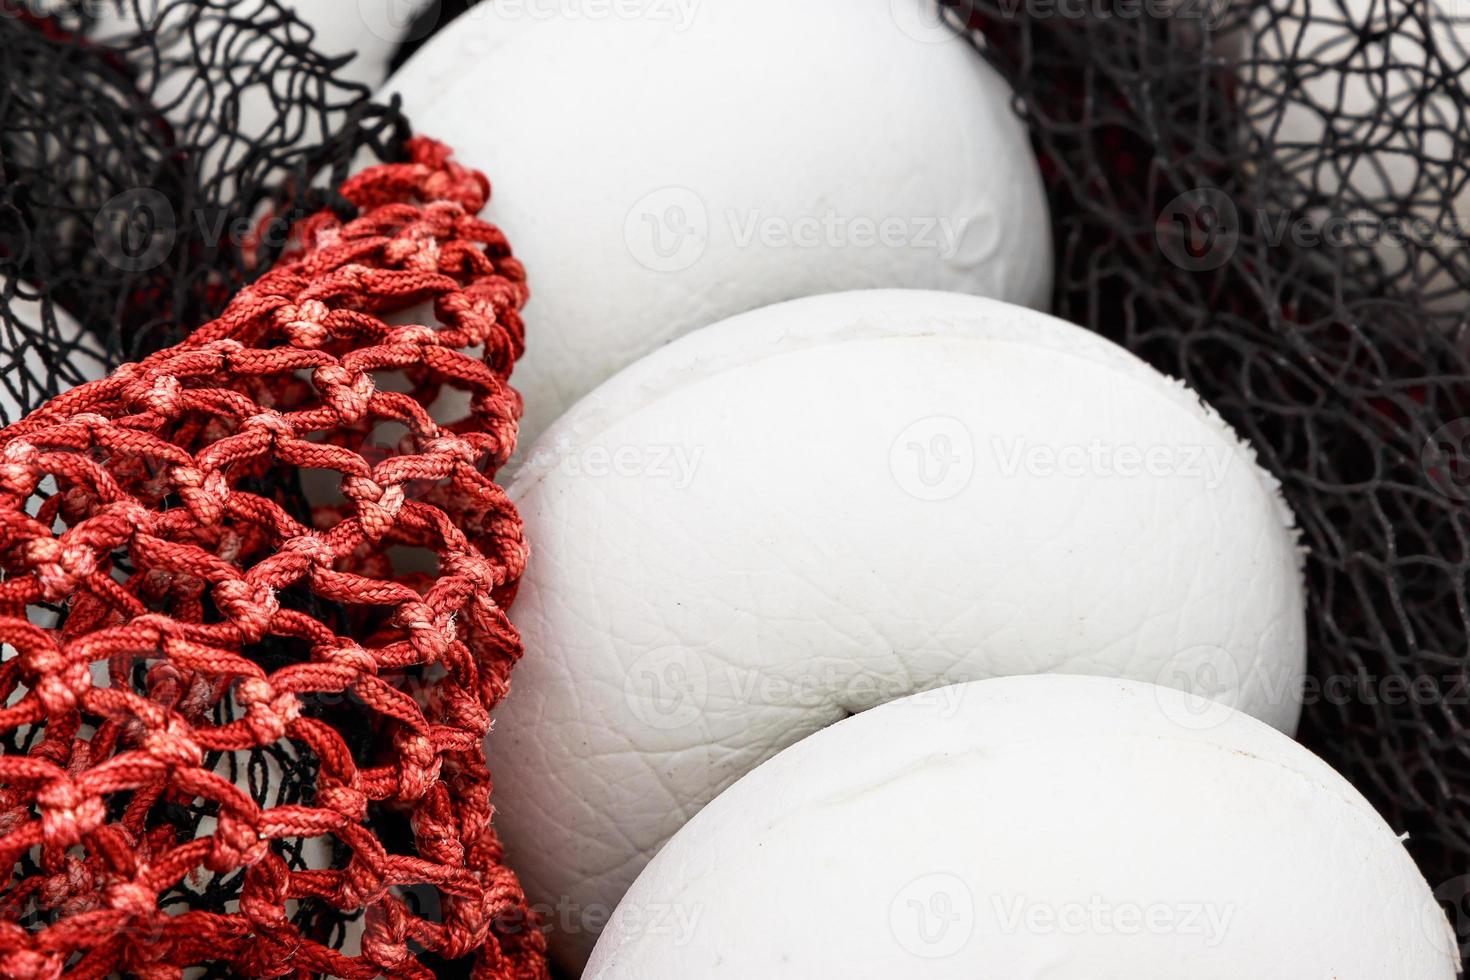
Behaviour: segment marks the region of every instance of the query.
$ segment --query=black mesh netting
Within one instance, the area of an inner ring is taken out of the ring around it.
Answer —
[[[982,36],[985,55],[1013,85],[1047,176],[1058,251],[1056,312],[1113,338],[1198,390],[1249,440],[1283,484],[1309,547],[1311,673],[1301,738],[1357,784],[1398,830],[1444,898],[1464,898],[1470,857],[1470,611],[1466,593],[1470,559],[1470,254],[1461,216],[1470,217],[1470,9],[1445,0],[1282,0],[1226,5],[1223,0],[946,0]],[[218,311],[235,287],[264,268],[283,242],[279,224],[315,207],[363,146],[390,155],[406,127],[311,49],[310,32],[274,0],[167,4],[154,32],[89,42],[79,9],[42,20],[6,5],[0,24],[0,272],[4,278],[3,390],[24,409],[77,380],[77,364],[96,342],[105,361],[163,344]],[[264,96],[273,125],[241,134],[241,107]],[[275,791],[299,791],[287,759],[272,762],[288,771]],[[65,313],[84,326],[81,340],[65,327]]]
[[[0,0],[0,276],[3,280],[0,418],[6,421],[93,373],[78,353],[112,364],[165,346],[217,314],[240,285],[264,271],[285,245],[289,224],[324,205],[343,205],[322,189],[337,186],[364,148],[380,160],[395,155],[408,131],[397,112],[370,102],[370,91],[341,72],[349,55],[327,57],[313,48],[314,33],[279,0],[76,0],[45,5]]]
[[[1280,478],[1308,545],[1310,675],[1301,738],[1356,784],[1399,831],[1442,897],[1457,902],[1470,865],[1470,606],[1470,380],[1465,349],[1470,273],[1461,213],[1470,218],[1470,119],[1466,89],[1468,25],[1450,20],[1451,8],[1396,0],[1280,0],[1213,8],[1204,0],[1077,0],[982,0],[950,7],[952,18],[968,18],[988,59],[1014,86],[1048,182],[1058,249],[1057,313],[1122,343],[1163,371],[1185,379],[1256,447],[1265,466]]]

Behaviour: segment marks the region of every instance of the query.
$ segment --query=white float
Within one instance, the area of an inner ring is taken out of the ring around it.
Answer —
[[[610,380],[547,431],[510,487],[534,551],[511,614],[527,648],[488,745],[496,778],[497,825],[534,902],[570,904],[604,917],[652,854],[696,811],[751,768],[812,732],[888,699],[960,681],[1038,672],[1116,675],[1207,692],[1290,733],[1296,725],[1304,663],[1303,589],[1291,515],[1250,451],[1195,394],[1098,336],[1044,314],[978,297],[918,291],[867,291],[797,300],[736,317],[669,345]],[[581,924],[551,935],[556,956],[575,967],[590,951],[597,927]]]
[[[1349,784],[1315,756],[1273,729],[1232,711],[1205,730],[1175,722],[1192,711],[1188,695],[1151,685],[1095,678],[1044,676],[978,682],[891,703],[811,737],[747,775],[691,820],[655,858],[620,904],[584,975],[587,980],[674,980],[711,976],[795,980],[817,977],[900,977],[930,980],[1115,980],[1186,975],[1192,980],[1291,977],[1349,980],[1454,980],[1458,942],[1428,886],[1393,831]]]
[[[693,329],[772,302],[845,289],[881,287],[936,288],[976,293],[1039,308],[1048,302],[1052,275],[1049,218],[1038,170],[1009,88],[962,38],[926,17],[924,0],[712,0],[587,4],[514,1],[478,4],[431,39],[387,84],[381,98],[399,95],[417,130],[453,145],[461,160],[487,173],[496,190],[485,215],[503,228],[529,273],[528,348],[512,382],[527,398],[521,444],[527,445],[575,400],[639,357]]]

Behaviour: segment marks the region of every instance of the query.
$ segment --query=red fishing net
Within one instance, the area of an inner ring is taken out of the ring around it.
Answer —
[[[527,559],[519,518],[493,475],[513,450],[520,400],[507,381],[523,345],[524,272],[498,229],[476,218],[490,191],[484,176],[453,164],[443,145],[417,138],[408,163],[372,167],[340,188],[361,215],[345,222],[327,210],[301,223],[298,247],[183,343],[60,396],[0,436],[0,639],[11,648],[0,671],[0,863],[14,869],[0,894],[0,977],[180,977],[182,968],[207,963],[211,975],[431,977],[427,964],[473,957],[475,977],[543,977],[542,940],[493,832],[484,739],[521,647],[504,611]],[[308,506],[299,497],[299,470],[335,493]],[[468,398],[467,415],[442,424],[425,407]],[[431,301],[437,325],[417,325],[401,312]]]

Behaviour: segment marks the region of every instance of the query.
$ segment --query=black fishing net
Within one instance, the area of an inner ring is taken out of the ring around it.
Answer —
[[[1470,261],[1464,217],[1470,217],[1470,8],[1441,0],[946,0],[950,22],[968,24],[984,55],[1013,86],[1047,179],[1057,246],[1056,313],[1108,336],[1198,390],[1257,449],[1262,464],[1280,479],[1308,547],[1310,671],[1301,739],[1354,782],[1398,831],[1470,939],[1470,743],[1470,397]],[[238,286],[263,271],[282,248],[286,223],[322,205],[362,149],[389,160],[408,132],[403,120],[341,74],[342,60],[317,53],[310,30],[276,0],[184,0],[133,9],[150,30],[99,34],[99,4],[54,5],[46,16],[10,0],[0,1],[0,344],[0,414],[7,420],[92,370],[166,344],[219,311]],[[447,1],[420,14],[396,63],[467,4]],[[278,758],[276,792],[289,795],[311,780]],[[218,894],[181,896],[192,905],[228,901],[228,882]]]
[[[46,4],[0,0],[0,275],[3,279],[0,419],[8,421],[100,369],[165,346],[217,314],[240,285],[263,273],[286,244],[289,225],[322,206],[348,207],[327,191],[346,176],[354,159],[394,159],[408,132],[397,112],[371,102],[371,91],[344,72],[350,53],[327,56],[316,49],[312,30],[279,0],[76,0]]]
[[[1310,670],[1301,739],[1355,783],[1399,831],[1467,937],[1463,902],[1470,890],[1470,609],[1470,380],[1466,352],[1470,268],[1461,216],[1470,217],[1470,121],[1466,88],[1468,25],[1426,0],[1278,0],[1221,7],[1206,0],[968,0],[948,8],[1014,88],[1048,183],[1057,245],[1056,312],[1128,347],[1161,370],[1186,380],[1258,450],[1262,464],[1279,478],[1300,525],[1308,556]]]

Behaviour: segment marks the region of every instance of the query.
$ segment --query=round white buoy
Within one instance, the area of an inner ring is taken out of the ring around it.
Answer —
[[[1423,877],[1394,833],[1353,787],[1303,747],[1245,715],[1232,712],[1206,731],[1176,724],[1191,696],[1151,685],[1097,678],[1034,676],[976,682],[891,703],[813,736],[748,774],[692,819],[656,857],[620,903],[584,975],[588,980],[669,980],[718,975],[784,980],[845,976],[970,980],[981,977],[1039,980],[1124,980],[1185,974],[1193,980],[1291,976],[1365,980],[1454,980],[1458,965],[1457,941]]]
[[[667,346],[607,382],[545,433],[510,487],[534,551],[511,614],[528,650],[488,745],[496,778],[497,824],[533,900],[610,910],[647,860],[693,813],[747,771],[807,734],[883,701],[959,681],[1038,672],[1097,674],[1149,680],[1210,694],[1289,732],[1296,724],[1305,657],[1303,588],[1291,515],[1247,446],[1193,393],[1097,335],[1032,310],[970,296],[916,291],[866,291],[796,300],[736,317]],[[552,934],[553,950],[573,967],[591,951],[592,926]]]
[[[481,3],[436,35],[390,80],[381,97],[400,96],[416,130],[451,144],[461,161],[486,172],[496,189],[485,216],[503,228],[529,273],[528,348],[513,381],[526,398],[522,445],[527,445],[570,404],[618,370],[670,340],[722,318],[781,300],[846,289],[892,287],[949,289],[1042,308],[1049,302],[1052,272],[1049,218],[1038,169],[1008,87],[954,30],[923,19],[923,0],[702,0],[696,3],[611,4],[551,10],[536,4]]]

